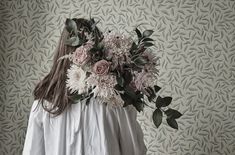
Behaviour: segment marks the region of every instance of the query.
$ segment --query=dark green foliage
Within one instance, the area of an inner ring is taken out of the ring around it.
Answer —
[[[153,117],[154,125],[155,123],[156,127],[160,127],[159,126],[161,123],[162,116],[158,113],[160,113],[159,111],[161,108],[164,107],[168,106],[171,103],[172,99],[171,97],[164,97],[158,96],[157,100],[156,98],[155,104],[157,108],[156,110],[154,110],[158,112],[156,112],[153,113]],[[175,129],[178,129],[178,125],[175,119],[181,118],[182,114],[176,110],[169,108],[163,113],[167,116],[166,120],[169,126]],[[156,86],[154,88],[158,91],[160,87]],[[160,109],[158,110],[157,109]]]
[[[154,85],[154,89],[156,93],[162,88],[156,85]]]
[[[178,129],[178,125],[175,119],[171,118],[167,118],[166,120],[169,126],[175,129]]]
[[[148,48],[154,45],[155,44],[151,42],[154,41],[152,38],[148,38],[152,35],[153,31],[154,30],[145,30],[142,34],[138,28],[136,28],[135,31],[137,35],[138,39],[138,43],[133,42],[130,50],[131,58],[134,63],[135,67],[133,67],[133,70],[141,70],[148,62],[148,60],[142,56],[142,53]]]
[[[151,36],[154,31],[152,30],[145,30],[143,33],[143,38],[145,38]]]
[[[76,22],[74,20],[70,19],[66,19],[65,26],[66,29],[70,34],[74,33],[76,35],[78,33],[77,26]]]
[[[128,64],[124,64],[123,66],[118,65],[117,68],[113,69],[109,72],[116,76],[117,83],[114,88],[116,92],[121,91],[120,93],[121,97],[124,102],[123,108],[129,105],[133,105],[136,109],[139,112],[143,111],[145,105],[149,106],[143,99],[145,94],[149,102],[154,102],[156,108],[153,113],[152,118],[154,123],[157,128],[161,125],[163,117],[163,113],[167,116],[166,120],[169,126],[175,129],[178,129],[178,125],[176,119],[181,118],[182,114],[176,110],[169,108],[167,110],[161,109],[170,105],[173,97],[164,97],[158,96],[158,98],[156,94],[162,88],[156,85],[150,87],[150,86],[141,91],[131,87],[133,76],[131,71],[136,71],[140,72],[145,66],[149,61],[143,54],[146,49],[154,45],[152,37],[150,38],[154,31],[152,30],[146,30],[142,32],[136,27],[135,31],[137,35],[138,39],[137,43],[133,42],[130,51],[132,63]],[[89,31],[92,35],[94,39],[94,46],[90,49],[89,53],[91,57],[90,62],[93,64],[102,59],[109,61],[108,58],[105,58],[105,50],[103,43],[101,43],[103,37],[96,27],[97,23],[92,17],[88,23]],[[67,45],[74,46],[79,46],[83,44],[87,41],[84,31],[78,33],[76,22],[71,19],[66,19],[66,28],[70,35],[65,42]],[[95,94],[91,92],[94,88],[89,89],[87,94],[74,94],[73,99],[74,103],[77,103],[77,101],[86,99],[86,105],[88,105],[91,99]]]
[[[91,93],[88,97],[86,101],[86,105],[88,105],[91,98],[94,94],[95,93]]]
[[[150,95],[146,97],[148,97],[148,101],[151,102],[153,98],[154,99],[156,96],[154,89],[150,87],[148,87],[147,86],[146,90]]]
[[[152,118],[153,116],[153,121],[156,127],[158,128],[162,122],[162,120],[163,114],[161,110],[157,108],[153,113]]]
[[[165,97],[163,98],[160,96],[159,95],[155,102],[156,107],[158,108],[162,107],[166,107],[167,106],[171,103],[172,99],[171,97]]]
[[[169,119],[170,118],[177,119],[181,117],[183,115],[181,113],[176,110],[169,108],[169,109],[165,111],[165,113]]]

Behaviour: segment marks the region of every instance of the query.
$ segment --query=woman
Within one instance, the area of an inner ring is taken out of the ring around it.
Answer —
[[[71,94],[66,87],[66,72],[70,65],[70,61],[67,59],[56,61],[61,57],[67,54],[74,52],[75,47],[69,46],[65,44],[65,39],[68,35],[68,31],[64,28],[58,44],[54,59],[53,65],[49,73],[42,81],[38,83],[34,91],[34,99],[31,109],[23,151],[23,155],[106,155],[145,155],[147,150],[143,138],[143,133],[140,126],[137,121],[137,112],[133,105],[130,105],[126,107],[117,107],[113,108],[104,104],[99,104],[99,100],[95,98],[91,98],[88,105],[85,104],[85,99],[76,104],[72,104]],[[89,35],[91,28],[88,20],[80,18],[74,18],[78,29],[84,29]],[[102,34],[97,27],[94,28],[101,38]],[[54,117],[50,117],[52,113]]]

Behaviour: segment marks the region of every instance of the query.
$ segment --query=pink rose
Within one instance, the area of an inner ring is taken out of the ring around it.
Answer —
[[[83,65],[87,63],[87,62],[90,58],[87,52],[88,50],[89,49],[83,46],[81,46],[77,48],[74,53],[73,56],[72,60],[73,62],[74,63],[78,65]]]
[[[93,67],[93,72],[97,74],[98,75],[104,75],[108,73],[109,69],[111,63],[105,60],[101,60],[97,62],[96,62]]]

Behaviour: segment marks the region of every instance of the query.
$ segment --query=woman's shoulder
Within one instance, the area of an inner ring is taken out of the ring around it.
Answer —
[[[42,100],[37,99],[33,100],[33,102],[31,106],[31,111],[35,111],[33,110],[36,109],[39,111],[43,111],[44,109],[43,110],[43,105],[41,104],[44,104],[44,106],[49,107],[51,105],[50,102],[46,101],[48,100]]]
[[[43,115],[44,115],[48,112],[42,107],[46,107],[47,108],[51,106],[50,102],[46,101],[48,100],[43,100],[35,99],[31,105],[31,108],[30,113],[31,117],[37,118],[41,118],[42,120]]]

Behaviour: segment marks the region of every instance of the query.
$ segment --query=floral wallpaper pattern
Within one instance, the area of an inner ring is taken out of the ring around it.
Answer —
[[[148,149],[147,155],[235,155],[235,149],[235,0],[229,0],[156,0],[46,0],[20,0],[16,1],[10,0],[0,0],[0,7],[0,131],[0,155],[20,155],[23,148],[24,141],[30,109],[33,102],[32,91],[36,83],[45,76],[50,69],[54,52],[66,18],[79,17],[93,17],[100,20],[98,26],[104,31],[113,30],[132,34],[136,25],[141,29],[154,29],[153,37],[156,41],[155,51],[161,58],[159,84],[162,88],[159,95],[174,97],[171,106],[184,114],[178,121],[179,130],[175,130],[166,125],[166,120],[157,130],[152,121],[152,109],[145,107],[144,112],[138,113],[138,120],[143,130],[146,145]]]

